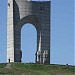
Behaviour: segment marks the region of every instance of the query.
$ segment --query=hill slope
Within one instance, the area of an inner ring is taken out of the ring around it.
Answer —
[[[66,66],[54,65],[50,65],[36,64],[32,64],[18,63],[11,63],[10,67],[9,68],[5,68],[6,64],[0,64],[0,75],[75,75],[75,67],[71,66]]]

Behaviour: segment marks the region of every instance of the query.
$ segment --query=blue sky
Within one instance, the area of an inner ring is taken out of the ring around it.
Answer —
[[[75,26],[74,21],[74,0],[51,0],[51,64],[66,64],[75,65],[75,51],[74,46],[75,48],[74,43],[74,24]],[[22,36],[21,47],[23,54],[23,62],[34,62],[35,60],[36,44],[37,35],[36,30],[34,26],[30,24],[27,24],[23,26],[21,31],[22,35],[21,38]],[[7,0],[0,0],[0,63],[5,62],[6,62],[6,44],[7,40],[6,42],[7,38],[6,40],[7,32]]]

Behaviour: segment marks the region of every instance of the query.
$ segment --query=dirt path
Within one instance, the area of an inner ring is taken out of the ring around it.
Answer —
[[[6,64],[5,68],[11,69],[11,64],[9,63],[7,64]]]

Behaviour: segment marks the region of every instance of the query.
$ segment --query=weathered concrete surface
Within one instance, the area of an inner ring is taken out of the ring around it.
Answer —
[[[10,62],[21,62],[22,55],[21,46],[21,29],[24,24],[29,23],[33,24],[35,27],[37,31],[37,43],[36,58],[36,62],[41,63],[48,63],[49,65],[50,61],[50,1],[43,1],[41,2],[37,1],[39,2],[34,1],[18,0],[8,0],[8,26],[7,41],[7,63],[9,58],[10,60]]]

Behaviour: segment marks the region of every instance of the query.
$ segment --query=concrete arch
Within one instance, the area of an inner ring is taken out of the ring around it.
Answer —
[[[34,1],[20,0],[8,0],[8,22],[7,37],[7,63],[9,58],[10,60],[10,62],[21,62],[22,54],[21,47],[20,43],[21,45],[21,29],[24,24],[29,23],[33,24],[35,27],[37,31],[37,43],[36,58],[36,63],[48,63],[49,65],[50,61],[50,1],[41,1],[43,2],[37,1],[38,2]],[[10,7],[9,5],[10,3]]]
[[[39,31],[41,29],[41,25],[36,16],[34,15],[29,15],[24,17],[15,25],[15,30],[19,27],[21,31],[22,26],[27,23],[30,23],[34,25],[37,31],[39,27]]]
[[[21,62],[21,58],[22,56],[20,55],[20,50],[21,50],[21,29],[23,25],[25,25],[26,23],[30,23],[34,25],[37,31],[37,38],[39,39],[37,40],[37,51],[39,47],[39,43],[41,39],[40,38],[41,36],[40,34],[41,32],[40,33],[41,25],[39,24],[38,19],[35,16],[31,15],[30,16],[27,16],[23,18],[17,23],[17,25],[15,25],[15,29],[14,32],[15,32],[14,38],[17,38],[17,39],[15,39],[14,44],[15,45],[15,63],[17,61],[17,62]],[[19,51],[16,51],[19,50]],[[17,53],[19,53],[17,54]],[[17,55],[17,56],[16,55]],[[18,57],[18,58],[17,58]]]

